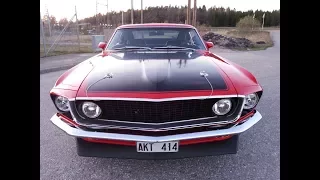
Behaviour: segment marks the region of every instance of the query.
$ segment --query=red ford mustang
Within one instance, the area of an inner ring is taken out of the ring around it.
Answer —
[[[99,45],[102,52],[70,69],[61,75],[50,92],[50,96],[58,112],[51,119],[52,123],[69,135],[76,138],[78,156],[147,159],[163,159],[228,154],[237,153],[238,135],[247,130],[259,121],[263,116],[255,109],[262,95],[263,91],[253,74],[240,66],[208,51],[214,45],[210,42],[204,42],[197,31],[193,26],[182,24],[132,24],[118,27],[107,44],[102,41]]]

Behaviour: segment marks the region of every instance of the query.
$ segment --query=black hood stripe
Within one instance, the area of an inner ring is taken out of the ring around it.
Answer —
[[[131,53],[132,55],[125,53],[105,57],[95,64],[95,69],[87,76],[87,86],[90,86],[88,92],[122,91],[165,91],[198,90],[211,90],[210,85],[204,77],[200,76],[200,72],[204,71],[208,74],[207,78],[211,83],[214,90],[226,90],[227,86],[216,64],[213,63],[210,57],[206,57],[194,52],[190,54],[190,52],[179,52],[177,53],[151,53],[145,54]]]

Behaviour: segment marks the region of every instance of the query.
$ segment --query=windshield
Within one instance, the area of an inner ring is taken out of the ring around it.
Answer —
[[[125,49],[127,47],[146,48],[169,47],[167,48],[174,47],[185,48],[198,49],[205,50],[205,47],[198,34],[194,29],[190,28],[126,28],[124,29],[120,29],[116,31],[107,48],[109,50]]]

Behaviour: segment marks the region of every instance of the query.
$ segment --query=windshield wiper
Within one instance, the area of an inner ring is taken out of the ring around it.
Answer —
[[[113,50],[153,50],[149,47],[145,47],[135,46],[123,46],[125,47],[121,47],[112,49]]]
[[[176,50],[174,49],[181,50],[190,50],[194,51],[197,49],[184,47],[178,46],[163,46],[161,47],[155,47],[152,49],[171,49]]]

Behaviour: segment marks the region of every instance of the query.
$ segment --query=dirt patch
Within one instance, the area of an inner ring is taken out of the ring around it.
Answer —
[[[257,44],[257,42],[259,42],[258,44],[264,44],[260,42],[262,41],[266,44],[272,45],[273,43],[273,42],[270,36],[270,32],[268,31],[258,31],[242,32],[236,31],[234,30],[232,31],[227,32],[227,36],[231,37],[240,38],[245,38]]]
[[[202,33],[203,35],[202,36],[205,41],[213,42],[216,46],[223,48],[233,49],[238,50],[263,50],[269,47],[273,46],[273,42],[270,36],[270,32],[266,31],[256,31],[240,32],[236,30],[232,29],[228,30],[212,32]]]
[[[202,36],[202,38],[206,41],[213,42],[214,44],[215,45],[221,47],[234,49],[243,48],[253,48],[254,46],[253,42],[245,38],[241,38],[229,37],[211,32],[209,32]]]

